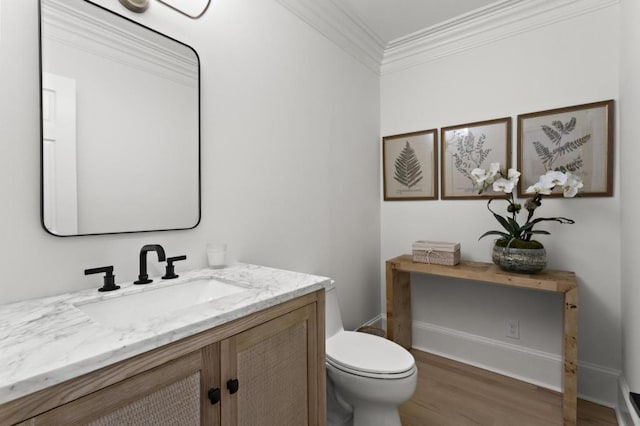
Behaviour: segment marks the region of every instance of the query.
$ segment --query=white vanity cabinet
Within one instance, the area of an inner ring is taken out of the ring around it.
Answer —
[[[172,343],[85,375],[0,405],[0,424],[45,425],[89,424],[96,425],[132,424],[147,425],[177,424],[184,425],[322,425],[326,424],[324,349],[324,290],[319,290]]]

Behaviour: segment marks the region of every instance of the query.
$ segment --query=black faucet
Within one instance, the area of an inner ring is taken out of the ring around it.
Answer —
[[[139,260],[139,273],[138,280],[133,283],[136,284],[147,284],[154,281],[148,278],[147,269],[147,253],[150,251],[156,251],[159,261],[165,261],[166,257],[165,252],[161,245],[157,244],[151,244],[149,245],[144,245],[140,251]]]

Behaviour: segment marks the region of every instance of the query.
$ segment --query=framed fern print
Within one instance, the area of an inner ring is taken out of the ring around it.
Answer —
[[[483,168],[488,169],[491,163],[500,163],[501,169],[506,170],[510,167],[511,159],[511,117],[503,118],[446,127],[441,129],[441,199],[482,199],[497,195],[489,191],[480,195],[470,171],[476,168]]]
[[[540,176],[550,170],[569,172],[578,176],[584,184],[582,191],[582,196],[613,196],[613,100],[605,101],[518,115],[518,170],[522,173],[518,188],[518,196],[524,196],[527,188],[537,182]],[[551,196],[562,196],[560,191]]]
[[[384,201],[415,200],[437,200],[437,129],[422,131],[383,137],[383,175]]]

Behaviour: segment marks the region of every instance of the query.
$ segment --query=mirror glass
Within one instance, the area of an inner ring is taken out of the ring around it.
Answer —
[[[194,228],[200,221],[200,137],[199,60],[195,51],[186,45],[85,0],[40,0],[42,112],[42,223],[47,231],[58,236],[84,235]]]

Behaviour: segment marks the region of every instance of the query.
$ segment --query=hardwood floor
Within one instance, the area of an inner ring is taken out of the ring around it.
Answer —
[[[561,397],[559,393],[478,368],[412,349],[419,371],[417,389],[412,399],[400,407],[400,413],[403,426],[456,426],[479,425],[508,426],[542,426],[562,424],[561,405]],[[615,414],[611,408],[605,407],[578,399],[578,426],[602,426],[617,425]]]

